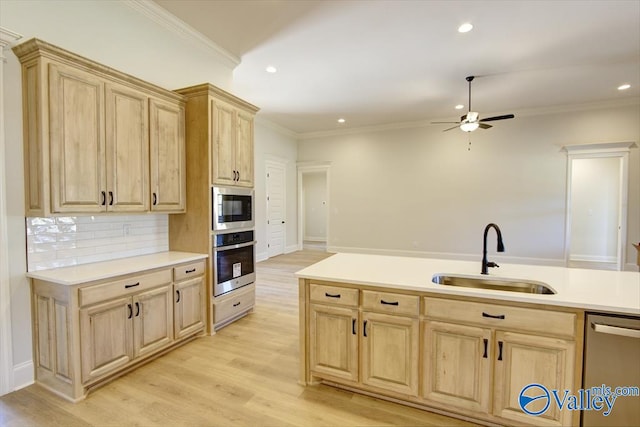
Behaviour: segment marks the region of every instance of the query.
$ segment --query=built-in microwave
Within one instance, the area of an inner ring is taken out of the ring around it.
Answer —
[[[254,202],[253,204],[254,193],[253,189],[238,188],[232,187],[223,187],[213,186],[212,191],[212,231],[222,231],[254,227]]]

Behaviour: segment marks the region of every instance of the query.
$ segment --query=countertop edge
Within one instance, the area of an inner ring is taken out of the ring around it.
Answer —
[[[118,277],[142,272],[208,258],[208,254],[174,251],[168,251],[159,253],[128,257],[93,263],[29,272],[25,273],[27,278],[45,281],[61,285],[70,286],[111,279]],[[88,273],[89,270],[94,270],[95,274]]]

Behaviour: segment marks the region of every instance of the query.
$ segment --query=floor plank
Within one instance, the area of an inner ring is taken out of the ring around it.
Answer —
[[[294,272],[329,256],[321,251],[306,250],[272,258],[257,264],[256,307],[253,313],[222,329],[216,335],[199,338],[90,393],[84,401],[72,404],[36,385],[0,397],[0,426],[18,427],[27,426],[341,426],[465,426],[473,425],[459,420],[323,385],[303,387],[297,383],[299,358],[298,333],[298,294]]]

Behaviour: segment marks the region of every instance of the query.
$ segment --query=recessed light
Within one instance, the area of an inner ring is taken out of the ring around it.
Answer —
[[[466,33],[472,30],[473,29],[473,25],[470,23],[464,23],[458,27],[458,32],[462,33]]]
[[[463,106],[465,105],[459,104],[455,106],[455,109],[459,110],[465,107]]]
[[[624,84],[620,86],[617,89],[621,91],[629,89],[632,86],[629,84]]]
[[[269,73],[276,73],[277,71],[276,67],[272,66],[267,66],[269,67],[266,67],[265,71]]]
[[[339,123],[345,123],[346,120],[344,118],[340,118],[336,121]]]

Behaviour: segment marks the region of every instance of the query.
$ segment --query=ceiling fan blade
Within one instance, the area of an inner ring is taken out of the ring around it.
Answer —
[[[492,127],[492,125],[484,124],[486,123],[479,123],[479,127],[482,129],[488,129]]]
[[[513,114],[509,114],[505,115],[497,116],[481,119],[480,122],[494,121],[507,119],[511,119],[515,117]]]
[[[459,128],[458,124],[457,126],[452,127],[444,130],[442,131],[444,132]]]
[[[436,122],[431,122],[431,124],[455,124],[460,122],[450,121],[438,121]]]

